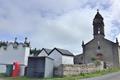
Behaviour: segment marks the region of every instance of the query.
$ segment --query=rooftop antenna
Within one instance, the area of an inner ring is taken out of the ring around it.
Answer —
[[[17,42],[17,37],[15,37],[15,41],[13,42]]]
[[[27,41],[27,37],[25,37],[25,44]]]

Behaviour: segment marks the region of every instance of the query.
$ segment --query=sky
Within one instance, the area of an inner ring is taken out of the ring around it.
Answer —
[[[52,49],[55,47],[69,50],[75,54],[81,54],[82,52],[81,44],[83,40],[86,43],[92,39],[93,37],[93,29],[92,22],[95,15],[97,11],[95,10],[99,9],[100,14],[104,17],[105,29],[105,37],[110,40],[115,41],[116,37],[117,37],[120,42],[120,4],[119,6],[120,0],[0,0],[0,40],[5,41],[14,41],[15,36],[16,37],[18,38],[17,42],[23,42],[25,37],[28,37],[28,41],[30,41],[31,45],[32,48],[36,48],[39,49],[44,48],[48,48]]]

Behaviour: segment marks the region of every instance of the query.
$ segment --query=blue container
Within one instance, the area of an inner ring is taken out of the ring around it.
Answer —
[[[6,74],[7,76],[11,76],[13,69],[13,65],[6,65]]]

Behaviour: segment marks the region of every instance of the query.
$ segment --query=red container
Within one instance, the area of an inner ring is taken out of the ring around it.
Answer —
[[[13,66],[12,77],[16,77],[19,76],[20,72],[20,64],[18,62],[14,62]]]

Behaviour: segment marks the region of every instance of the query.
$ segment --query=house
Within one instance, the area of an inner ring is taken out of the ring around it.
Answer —
[[[6,41],[8,42],[2,42],[1,40],[0,45],[0,71],[1,73],[5,73],[7,69],[8,67],[9,69],[8,65],[13,65],[14,62],[18,62],[20,65],[21,71],[20,72],[20,76],[24,76],[25,68],[26,67],[28,63],[28,59],[30,51],[30,44],[31,43],[27,42],[27,38],[24,39],[26,40],[22,43],[18,43],[17,40],[17,39],[16,37],[14,42],[10,42]]]
[[[27,75],[29,77],[38,77],[42,78],[51,77],[53,76],[53,62],[54,60],[48,57],[44,56],[45,57],[39,57],[35,56],[33,57],[29,57],[28,62]]]
[[[38,55],[39,56],[48,56],[49,52],[50,54],[51,49],[42,48],[42,49]]]
[[[54,67],[57,67],[62,64],[74,64],[74,56],[70,51],[58,48],[55,48],[49,53],[48,57],[52,58],[53,60],[54,58]]]

